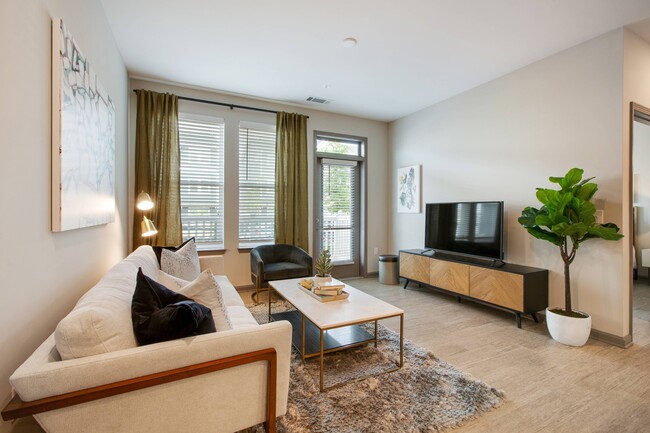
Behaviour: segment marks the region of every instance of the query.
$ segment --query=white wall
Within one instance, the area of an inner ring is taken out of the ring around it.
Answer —
[[[367,228],[369,240],[367,246],[368,272],[377,272],[378,268],[377,257],[373,253],[376,246],[380,254],[388,251],[388,238],[386,229],[388,222],[386,211],[388,205],[387,182],[386,176],[388,147],[387,142],[387,123],[335,114],[294,106],[288,106],[271,102],[217,93],[211,91],[175,85],[132,79],[131,84],[132,89],[142,88],[156,91],[173,93],[178,95],[269,109],[301,113],[310,116],[307,123],[309,177],[309,221],[310,253],[313,246],[313,205],[314,177],[313,130],[367,137],[368,141],[367,159],[368,169],[368,211]],[[201,114],[213,115],[224,119],[226,128],[225,177],[225,248],[224,261],[227,274],[235,286],[246,286],[251,284],[250,274],[249,253],[238,253],[238,139],[237,134],[239,120],[245,120],[275,125],[275,114],[236,109],[184,101],[179,101],[179,109]],[[130,154],[134,162],[135,149],[134,136],[135,132],[136,98],[132,92],[131,105]],[[131,178],[130,185],[132,203],[134,163],[132,161],[130,169]]]
[[[2,352],[0,359],[0,402],[4,406],[10,395],[8,377],[54,329],[59,320],[70,310],[82,293],[95,284],[108,268],[125,256],[127,249],[126,203],[127,102],[128,80],[125,68],[98,0],[1,0],[0,5],[0,52],[3,60],[0,72],[0,143],[3,151],[0,160],[0,194],[1,202],[0,223],[3,247],[0,270],[2,276],[0,312],[0,345]],[[50,174],[51,80],[51,17],[62,18],[97,72],[116,105],[116,189],[117,211],[114,224],[59,233],[50,232]],[[12,424],[1,422],[0,430],[9,431]]]
[[[648,276],[648,268],[641,266],[641,251],[644,249],[650,249],[650,125],[636,121],[633,125],[633,171],[634,175],[633,186],[634,194],[633,201],[637,208],[637,218],[635,230],[636,240],[636,252],[639,275]]]
[[[450,99],[389,124],[391,196],[396,198],[394,182],[397,168],[419,163],[423,164],[423,202],[490,200],[503,200],[505,204],[506,261],[550,269],[550,306],[563,306],[563,266],[557,247],[533,238],[516,221],[523,207],[536,204],[535,188],[549,186],[548,177],[562,175],[572,167],[583,167],[587,176],[595,176],[600,189],[596,196],[598,208],[603,209],[606,220],[622,225],[623,157],[622,145],[623,129],[623,29],[619,29],[528,66]],[[628,311],[626,301],[628,268],[623,264],[625,243],[595,240],[583,244],[571,269],[574,307],[592,314],[594,329],[624,337],[628,332]],[[391,202],[390,249],[422,248],[424,239],[424,214],[397,214]]]

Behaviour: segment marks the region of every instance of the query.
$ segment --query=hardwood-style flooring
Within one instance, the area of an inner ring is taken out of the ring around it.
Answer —
[[[549,336],[544,323],[536,324],[530,319],[522,320],[522,329],[517,328],[512,314],[470,302],[457,303],[457,298],[411,284],[406,291],[400,286],[380,285],[376,278],[347,280],[349,284],[405,310],[405,337],[417,344],[431,350],[435,355],[497,388],[506,392],[507,403],[453,431],[461,433],[510,432],[596,433],[650,432],[650,288],[644,278],[634,285],[634,345],[628,349],[621,349],[592,339],[582,348],[568,347],[555,342]],[[27,418],[16,423],[10,431],[14,433],[42,433],[33,419]],[[397,331],[399,326],[398,320],[389,319],[381,323]],[[241,291],[241,296],[248,304],[252,303],[250,291]],[[259,301],[265,301],[266,295],[262,294]]]

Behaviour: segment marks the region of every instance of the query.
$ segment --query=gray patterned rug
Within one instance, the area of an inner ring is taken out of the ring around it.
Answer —
[[[429,351],[404,340],[404,366],[399,370],[391,373],[381,374],[347,384],[323,393],[319,393],[319,381],[318,358],[310,358],[303,364],[295,349],[292,355],[288,407],[287,414],[277,420],[278,433],[369,433],[392,432],[396,433],[439,432],[454,428],[500,405],[505,399],[504,393],[438,359]],[[330,354],[325,357],[325,367],[326,387],[349,378],[365,377],[394,366],[399,357],[399,335],[379,324],[379,346],[368,345]],[[259,324],[267,322],[268,304],[249,307]],[[272,306],[274,312],[288,309],[290,305],[283,302],[274,302]],[[263,428],[259,426],[248,431],[252,433],[263,433]]]

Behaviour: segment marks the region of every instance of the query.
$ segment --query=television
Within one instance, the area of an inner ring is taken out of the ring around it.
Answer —
[[[426,204],[425,248],[446,253],[474,256],[502,261],[504,257],[503,232],[503,202],[499,201],[484,202],[430,203]]]

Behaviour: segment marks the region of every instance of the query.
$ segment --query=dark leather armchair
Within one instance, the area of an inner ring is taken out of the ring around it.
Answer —
[[[312,275],[312,257],[302,249],[293,245],[283,244],[275,244],[271,245],[264,245],[253,248],[250,253],[251,278],[256,290],[254,297],[256,303],[260,289],[268,287],[268,281],[302,277],[308,276]]]

